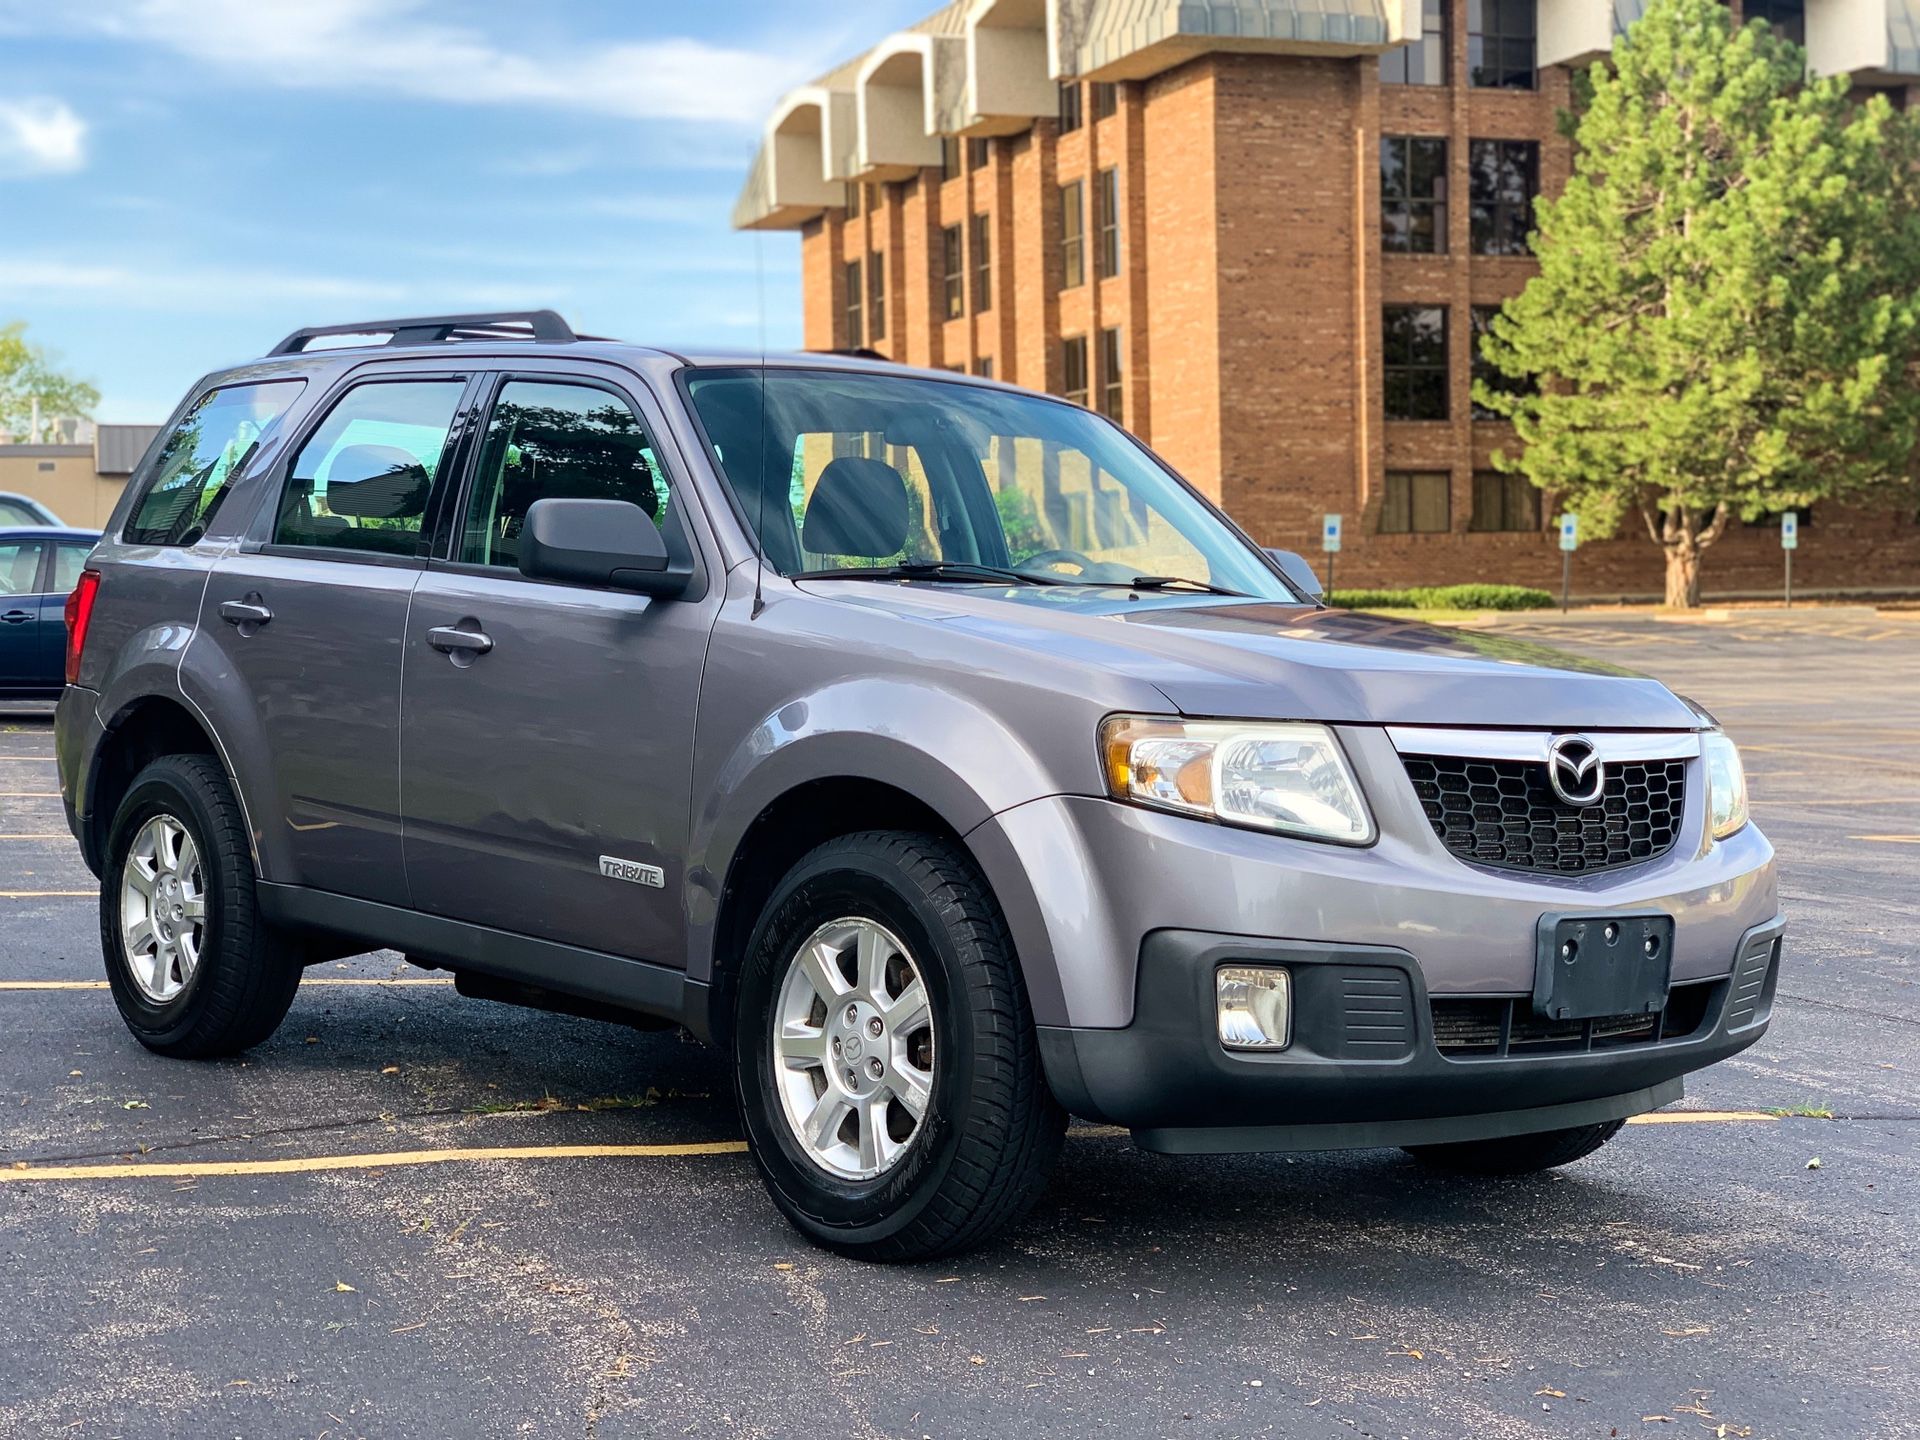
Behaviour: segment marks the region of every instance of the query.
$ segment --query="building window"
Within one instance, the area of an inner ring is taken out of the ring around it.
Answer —
[[[942,241],[945,319],[961,318],[965,311],[964,265],[962,247],[962,228],[958,225],[944,227],[941,233]]]
[[[1108,118],[1117,113],[1117,84],[1109,82],[1093,83],[1093,115],[1096,120]]]
[[[1447,140],[1436,137],[1383,136],[1381,143],[1381,170],[1383,249],[1395,253],[1443,254],[1447,249]]]
[[[1385,488],[1378,530],[1380,534],[1447,533],[1451,528],[1450,475],[1446,472],[1388,471],[1385,476]]]
[[[1064,82],[1059,85],[1059,132],[1064,135],[1080,129],[1083,123],[1082,96],[1079,82]]]
[[[1441,306],[1383,306],[1383,343],[1385,415],[1388,420],[1440,421],[1449,418],[1447,309]]]
[[[863,322],[863,287],[862,264],[856,260],[847,263],[844,271],[846,316],[846,348],[859,349],[865,345]]]
[[[1083,406],[1087,404],[1089,383],[1087,339],[1084,335],[1064,339],[1062,361],[1063,397]]]
[[[871,339],[881,340],[886,334],[885,272],[884,255],[880,252],[871,252],[868,258],[869,306],[869,322]]]
[[[1118,328],[1108,328],[1101,331],[1100,364],[1100,412],[1117,424],[1124,423],[1124,377],[1122,347],[1122,331]]]
[[[1100,171],[1096,178],[1096,213],[1097,273],[1102,279],[1118,275],[1120,266],[1120,212],[1118,170],[1114,167]]]
[[[969,170],[979,170],[987,167],[991,158],[991,138],[970,138],[967,142],[967,162]]]
[[[1491,333],[1493,319],[1500,313],[1500,306],[1474,306],[1471,310],[1471,378],[1486,385],[1489,389],[1503,394],[1526,395],[1535,393],[1535,387],[1528,379],[1509,376],[1485,359],[1481,350],[1482,339]],[[1471,415],[1477,420],[1494,420],[1506,418],[1474,402]]]
[[[1085,280],[1084,250],[1084,181],[1075,181],[1059,188],[1061,216],[1061,288],[1066,289],[1081,285]]]
[[[991,217],[984,213],[971,216],[971,245],[973,276],[973,308],[977,314],[989,311],[992,305],[992,270]]]
[[[1742,7],[1744,20],[1748,22],[1758,19],[1767,21],[1776,33],[1798,45],[1804,46],[1806,42],[1805,0],[1746,0]]]
[[[959,178],[962,173],[962,162],[963,150],[960,138],[953,136],[942,136],[941,141],[941,169],[943,182]]]
[[[1532,90],[1536,86],[1536,0],[1468,0],[1468,57],[1470,84],[1475,87]]]
[[[1418,40],[1382,54],[1380,76],[1383,83],[1441,86],[1448,83],[1448,0],[1422,0],[1422,34]]]
[[[1476,532],[1538,532],[1541,527],[1540,491],[1522,474],[1511,474],[1495,471],[1476,471],[1473,475],[1473,506],[1469,529]]]
[[[994,363],[992,357],[981,357],[975,361],[974,374],[981,378],[992,379],[994,375]]]
[[[1471,247],[1475,254],[1498,256],[1524,256],[1530,253],[1528,237],[1533,225],[1533,202],[1538,190],[1539,147],[1536,141],[1474,140],[1470,142],[1469,166]]]
[[[849,181],[845,186],[845,212],[848,219],[858,218],[862,213],[863,185]]]

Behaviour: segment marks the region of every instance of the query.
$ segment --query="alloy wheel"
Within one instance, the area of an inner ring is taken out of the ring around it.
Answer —
[[[171,1001],[187,987],[199,965],[206,927],[207,899],[202,860],[192,836],[176,817],[163,813],[149,818],[135,835],[122,869],[120,917],[122,945],[134,981],[147,1000],[160,1005]]]

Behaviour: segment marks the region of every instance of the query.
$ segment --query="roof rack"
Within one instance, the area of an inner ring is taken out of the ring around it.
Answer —
[[[542,310],[413,317],[300,328],[287,336],[268,352],[269,358],[304,353],[312,341],[327,336],[388,334],[385,345],[400,346],[468,341],[523,340],[545,343],[570,343],[579,338],[557,311]]]

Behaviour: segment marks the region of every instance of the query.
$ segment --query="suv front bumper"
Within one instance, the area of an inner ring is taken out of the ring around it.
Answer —
[[[1433,1000],[1418,962],[1407,951],[1378,946],[1315,944],[1178,930],[1155,931],[1141,947],[1134,1019],[1122,1029],[1042,1027],[1039,1040],[1049,1079],[1059,1100],[1076,1115],[1128,1127],[1145,1148],[1181,1152],[1330,1149],[1439,1143],[1529,1133],[1622,1118],[1680,1098],[1680,1077],[1752,1045],[1768,1027],[1784,923],[1777,917],[1742,934],[1721,979],[1695,982],[1686,1031],[1653,1039],[1611,1041],[1590,1036],[1552,1047],[1500,1046],[1501,1053],[1444,1054],[1436,1040]],[[1214,971],[1223,964],[1282,965],[1293,974],[1293,1038],[1288,1050],[1274,1053],[1229,1052],[1217,1041]]]

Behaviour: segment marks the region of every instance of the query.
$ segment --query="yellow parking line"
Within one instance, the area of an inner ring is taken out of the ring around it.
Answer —
[[[1885,835],[1854,835],[1847,838],[1857,840],[1881,843],[1914,844],[1920,844],[1920,835],[1883,834]]]
[[[0,841],[29,840],[71,840],[73,836],[62,832],[49,832],[45,833],[36,833],[0,834]]]
[[[446,987],[455,983],[451,977],[386,978],[342,977],[316,977],[302,980],[302,986],[394,988],[403,987]],[[45,991],[100,990],[110,988],[106,980],[0,980],[0,991]]]
[[[98,893],[97,887],[93,889],[79,890],[18,891],[0,891],[0,899],[61,898],[95,897]]]
[[[676,1144],[576,1145],[512,1147],[484,1147],[300,1157],[270,1160],[136,1163],[33,1167],[23,1162],[10,1169],[0,1169],[0,1183],[31,1181],[72,1181],[133,1178],[186,1179],[257,1176],[357,1169],[382,1169],[462,1161],[601,1158],[689,1158],[743,1154],[747,1148],[744,1140]]]
[[[59,792],[8,792],[0,791],[0,798],[60,798]]]
[[[1776,1122],[1780,1117],[1766,1112],[1746,1111],[1655,1111],[1634,1116],[1627,1119],[1628,1124],[1722,1123],[1749,1122]]]

